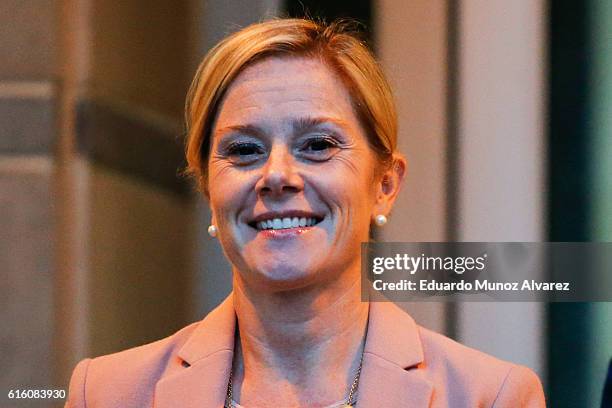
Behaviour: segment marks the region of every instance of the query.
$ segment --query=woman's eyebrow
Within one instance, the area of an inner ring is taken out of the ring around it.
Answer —
[[[331,117],[299,117],[291,120],[290,122],[292,129],[295,134],[303,134],[320,126],[328,124],[335,125],[343,129],[348,128],[348,123],[340,119]],[[215,131],[215,135],[222,135],[230,133],[237,133],[259,137],[265,136],[266,132],[262,127],[252,124],[239,124],[235,125],[229,125]]]
[[[243,125],[232,125],[224,127],[215,131],[215,135],[221,135],[229,133],[237,133],[259,137],[263,136],[265,134],[264,130],[260,127],[255,125],[249,124]]]
[[[301,117],[292,120],[292,124],[293,132],[297,134],[304,133],[315,128],[326,124],[330,124],[338,126],[343,129],[347,128],[348,124],[343,120],[331,117]]]

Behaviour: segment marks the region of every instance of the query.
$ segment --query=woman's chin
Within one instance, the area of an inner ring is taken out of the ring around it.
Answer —
[[[305,264],[293,265],[270,265],[261,265],[253,269],[253,280],[259,287],[264,288],[268,291],[284,291],[301,289],[313,284],[316,280],[316,275],[311,268],[307,268]]]

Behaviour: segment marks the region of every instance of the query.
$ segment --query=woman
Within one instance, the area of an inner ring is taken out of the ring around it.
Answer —
[[[499,407],[544,406],[541,383],[531,371],[472,350],[416,325],[409,316],[390,303],[362,303],[360,285],[360,244],[368,239],[371,227],[384,225],[399,190],[407,164],[397,151],[396,115],[389,87],[374,59],[361,42],[341,24],[325,25],[302,19],[280,19],[252,25],[220,42],[202,62],[189,94],[187,108],[189,170],[211,205],[212,219],[208,232],[219,240],[233,268],[233,293],[204,319],[163,340],[116,354],[85,360],[78,364],[71,381],[69,407],[335,407],[356,405],[360,407],[491,406]]]

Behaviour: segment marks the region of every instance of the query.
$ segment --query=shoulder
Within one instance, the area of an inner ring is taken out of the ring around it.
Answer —
[[[67,407],[84,407],[87,399],[87,406],[142,406],[146,406],[148,401],[152,401],[152,393],[158,380],[180,368],[182,361],[177,354],[199,323],[193,323],[170,336],[154,342],[112,354],[82,360],[75,368],[71,377]]]
[[[480,396],[479,400],[489,402],[490,406],[497,407],[545,407],[542,385],[536,374],[529,368],[499,359],[487,354],[461,344],[445,336],[422,327],[418,325],[424,356],[424,369],[434,384],[438,386],[438,398],[442,397],[452,404],[453,401],[472,401],[477,404],[475,397]]]
[[[74,370],[70,383],[68,402],[66,406],[71,408],[84,407],[140,407],[152,405],[156,386],[160,380],[171,378],[193,363],[234,347],[235,317],[231,294],[225,301],[212,311],[202,320],[186,327],[166,338],[152,343],[115,353],[81,361]]]

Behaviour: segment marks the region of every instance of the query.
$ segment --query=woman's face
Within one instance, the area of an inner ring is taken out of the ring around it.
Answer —
[[[272,291],[297,289],[333,278],[348,271],[359,272],[360,244],[368,239],[370,221],[373,216],[389,209],[381,200],[376,157],[369,146],[363,129],[352,107],[350,96],[339,77],[325,65],[313,58],[267,58],[245,69],[231,85],[222,101],[212,130],[211,151],[208,165],[210,204],[222,247],[242,281]]]

